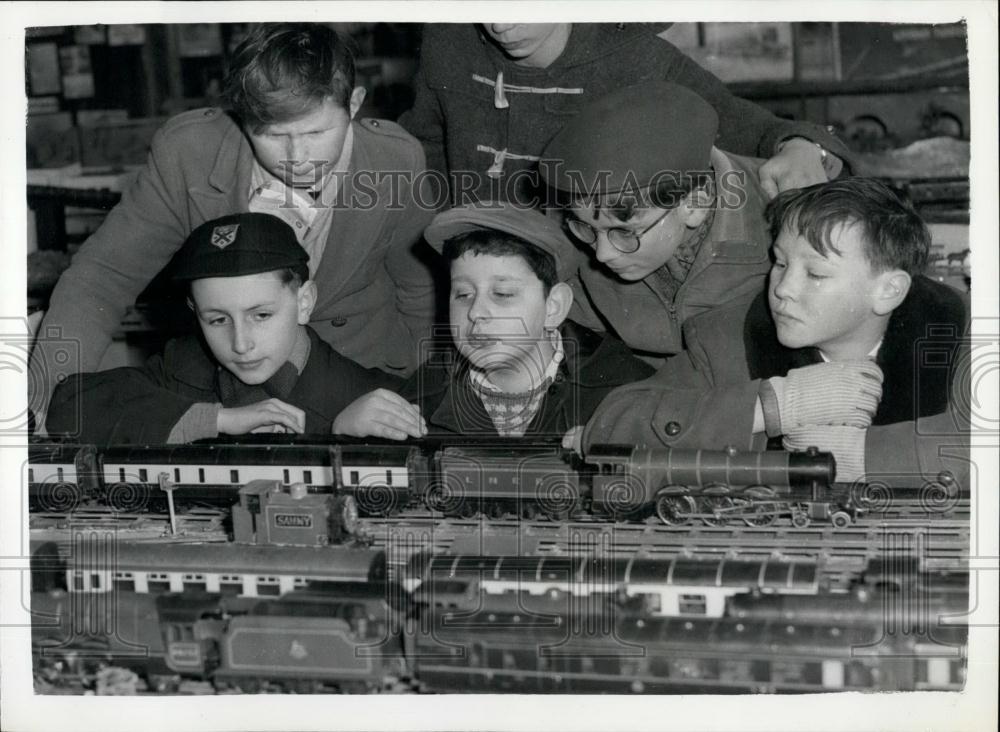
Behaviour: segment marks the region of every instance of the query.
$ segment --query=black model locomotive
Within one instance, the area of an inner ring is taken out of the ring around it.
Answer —
[[[865,509],[852,492],[834,485],[835,465],[832,455],[812,450],[802,453],[719,450],[687,450],[611,445],[593,447],[584,458],[553,444],[507,441],[410,444],[320,443],[290,440],[285,442],[108,447],[49,445],[32,445],[27,478],[31,503],[42,510],[71,510],[89,501],[103,501],[120,511],[137,510],[163,498],[162,488],[170,489],[179,501],[235,504],[240,487],[254,480],[269,480],[284,486],[298,485],[308,493],[351,494],[364,516],[389,516],[418,505],[449,517],[470,518],[483,514],[495,518],[515,516],[530,520],[543,517],[556,521],[587,515],[621,521],[642,520],[654,513],[667,526],[697,520],[714,526],[738,519],[751,526],[765,526],[784,516],[800,527],[819,519],[844,528]]]

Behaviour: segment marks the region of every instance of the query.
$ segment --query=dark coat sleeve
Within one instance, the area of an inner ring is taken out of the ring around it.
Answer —
[[[289,396],[288,402],[304,411],[306,415],[306,432],[313,434],[330,434],[334,421],[339,413],[356,399],[376,389],[384,388],[397,393],[404,382],[404,378],[373,368],[366,368],[339,353],[312,333],[312,352],[306,367]]]
[[[99,444],[126,443],[165,443],[170,432],[179,419],[197,402],[218,402],[211,387],[214,368],[193,337],[169,341],[163,354],[151,357],[141,368],[128,367],[87,374],[75,374],[55,389],[47,418],[47,428],[50,433],[66,435],[82,442]]]
[[[719,117],[719,130],[716,146],[729,152],[768,159],[775,154],[778,143],[791,137],[803,137],[819,144],[843,161],[846,169],[850,170],[852,166],[851,153],[843,143],[823,126],[807,122],[781,119],[757,104],[734,95],[721,80],[700,66],[672,44],[662,41],[667,48],[663,54],[666,67],[665,78],[695,91],[714,107]]]
[[[420,141],[424,149],[427,169],[446,176],[447,170],[445,147],[445,122],[441,106],[436,93],[428,84],[425,69],[429,48],[433,54],[434,44],[448,41],[436,24],[425,24],[423,29],[422,46],[418,70],[413,81],[415,95],[413,107],[401,115],[398,122],[404,129]]]

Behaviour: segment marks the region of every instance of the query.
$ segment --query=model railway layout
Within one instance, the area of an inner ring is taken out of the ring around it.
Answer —
[[[674,451],[603,445],[582,458],[551,444],[330,444],[247,440],[223,445],[97,447],[56,443],[33,445],[25,475],[31,525],[33,640],[38,691],[92,690],[113,671],[144,692],[546,692],[685,693],[961,689],[964,683],[969,541],[969,501],[945,477],[918,486],[848,486],[835,483],[832,457],[818,452],[743,454],[733,451]]]

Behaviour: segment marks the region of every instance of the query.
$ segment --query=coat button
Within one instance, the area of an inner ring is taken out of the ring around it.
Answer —
[[[343,327],[347,323],[347,319],[341,316],[337,316],[339,317],[333,318],[330,322],[331,326],[337,328]]]
[[[675,421],[671,421],[666,424],[665,429],[666,434],[672,437],[678,435],[681,431],[681,424]]]

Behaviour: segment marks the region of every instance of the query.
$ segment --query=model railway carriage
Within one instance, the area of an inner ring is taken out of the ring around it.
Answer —
[[[862,691],[927,689],[956,690],[962,688],[964,635],[958,630],[942,644],[903,633],[886,640],[881,624],[840,618],[820,623],[788,623],[763,620],[652,618],[615,612],[609,619],[595,615],[591,604],[586,622],[580,622],[565,613],[557,599],[547,615],[538,609],[482,607],[475,613],[438,612],[428,630],[413,637],[415,674],[424,690],[451,693],[517,692],[522,693],[712,693]]]
[[[31,510],[62,512],[70,512],[84,504],[96,494],[103,482],[98,474],[97,448],[91,446],[57,443],[32,443],[28,448],[29,460],[27,470],[27,479],[29,506]]]
[[[257,480],[304,486],[307,492],[352,495],[362,515],[387,517],[418,504],[449,517],[470,518],[480,515],[561,521],[587,515],[618,520],[643,520],[653,513],[669,526],[697,520],[712,526],[739,521],[751,526],[767,526],[783,516],[799,527],[820,519],[843,529],[864,511],[845,488],[832,486],[835,468],[832,455],[811,450],[803,453],[656,449],[627,446],[595,446],[584,459],[553,444],[499,442],[495,444],[352,444],[296,443],[110,447],[98,450],[92,447],[35,449],[28,479],[39,506],[45,498],[50,503],[77,480],[76,501],[103,500],[119,510],[137,510],[164,498],[160,487],[171,488],[177,500],[235,505],[240,487]]]
[[[145,594],[196,592],[219,593],[247,598],[277,597],[315,582],[383,581],[386,576],[386,554],[381,551],[340,547],[264,546],[218,543],[196,544],[157,544],[114,542],[107,545],[103,551],[74,552],[67,563],[67,587],[71,593],[108,593],[112,591]]]
[[[424,494],[429,476],[427,461],[421,451],[413,446],[391,445],[376,446],[345,446],[332,448],[340,489],[344,492],[353,495],[361,512],[370,516],[390,516],[406,508],[415,498]]]
[[[196,444],[179,446],[110,447],[101,452],[102,476],[108,491],[135,496],[134,501],[139,504],[158,494],[162,476],[176,490],[179,498],[231,505],[236,502],[238,488],[252,480],[275,480],[285,484],[300,483],[314,487],[332,487],[334,470],[330,449],[315,446],[277,445],[223,445]]]
[[[539,595],[561,593],[576,596],[608,595],[640,601],[643,613],[652,616],[695,616],[720,617],[725,613],[727,600],[741,593],[795,595],[816,595],[819,591],[819,571],[815,562],[791,562],[768,559],[748,561],[730,559],[704,560],[675,557],[668,559],[633,557],[629,558],[557,557],[489,557],[416,554],[409,560],[405,573],[404,586],[412,592],[420,587],[440,588],[443,598],[437,598],[425,590],[423,600],[434,605],[457,604],[443,597],[455,592],[465,594],[461,586],[446,584],[455,581],[469,583],[489,595],[516,594]]]

